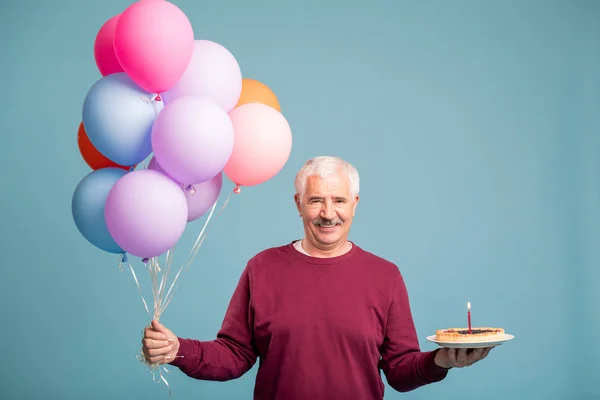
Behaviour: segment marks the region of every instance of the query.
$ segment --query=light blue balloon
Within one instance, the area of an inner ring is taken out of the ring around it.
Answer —
[[[111,160],[121,165],[131,166],[141,162],[152,153],[151,138],[151,130],[156,115],[152,100],[156,95],[145,91],[135,84],[126,73],[122,72],[108,75],[101,78],[91,87],[87,94],[83,105],[82,120],[87,134],[91,142],[97,150]]]
[[[104,168],[91,172],[80,181],[74,192],[72,200],[72,212],[74,221],[78,229],[85,239],[95,246],[103,250],[111,253],[120,254],[125,252],[114,240],[110,234],[106,224],[104,212],[106,200],[109,193],[114,184],[122,177],[129,172],[123,169],[110,167],[112,168]]]

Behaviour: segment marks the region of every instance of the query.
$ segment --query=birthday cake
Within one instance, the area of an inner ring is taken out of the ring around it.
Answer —
[[[470,333],[468,328],[453,328],[436,330],[436,340],[442,342],[461,342],[484,341],[492,341],[497,340],[504,336],[505,332],[503,328],[489,327],[476,327],[471,329]]]

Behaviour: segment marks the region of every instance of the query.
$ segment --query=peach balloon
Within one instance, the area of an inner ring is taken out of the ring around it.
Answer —
[[[237,106],[239,106],[250,103],[259,103],[267,105],[281,112],[280,104],[274,92],[265,84],[254,79],[246,78],[242,78],[242,90]]]
[[[232,153],[223,171],[230,180],[239,186],[252,186],[260,184],[272,178],[283,168],[290,156],[292,145],[292,136],[291,129],[285,117],[275,109],[262,103],[248,103],[240,106],[231,111],[229,115],[234,127],[234,144]]]

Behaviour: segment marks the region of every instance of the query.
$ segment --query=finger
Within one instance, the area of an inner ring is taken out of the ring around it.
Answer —
[[[455,366],[457,362],[456,359],[456,353],[457,349],[455,348],[449,348],[448,351],[448,359],[451,365]]]
[[[152,353],[152,355],[162,354],[166,354],[173,350],[173,344],[166,341],[155,341],[151,342],[148,340],[142,342],[142,351],[146,354]]]
[[[144,329],[144,337],[145,337],[157,340],[167,340],[167,335],[149,327],[148,327]]]
[[[473,349],[473,350],[468,356],[468,358],[466,364],[470,366],[471,365],[480,360],[483,354],[484,350],[484,348],[476,348],[478,349]]]
[[[157,331],[166,335],[166,336],[170,336],[171,335],[171,331],[167,329],[164,325],[160,324],[157,320],[152,320],[152,328]]]
[[[144,338],[142,341],[143,347],[148,349],[152,349],[163,348],[170,346],[172,347],[172,343],[166,340],[159,340],[147,338]]]
[[[153,357],[146,357],[146,361],[150,364],[161,364],[165,363],[164,361],[164,357],[162,356],[155,356]]]
[[[457,363],[461,366],[465,366],[468,360],[467,351],[466,349],[459,349],[456,356]]]
[[[163,357],[173,351],[173,347],[171,346],[166,346],[168,347],[154,348],[145,348],[143,351],[146,356],[151,357],[156,357],[161,356]]]
[[[480,358],[480,360],[486,358],[490,352],[493,348],[494,347],[489,347],[484,349]]]

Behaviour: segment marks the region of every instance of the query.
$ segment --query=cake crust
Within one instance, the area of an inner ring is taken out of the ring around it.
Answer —
[[[462,342],[485,341],[490,341],[497,340],[504,336],[505,332],[503,328],[491,327],[472,327],[470,334],[468,328],[452,328],[436,330],[436,340],[444,342]]]

